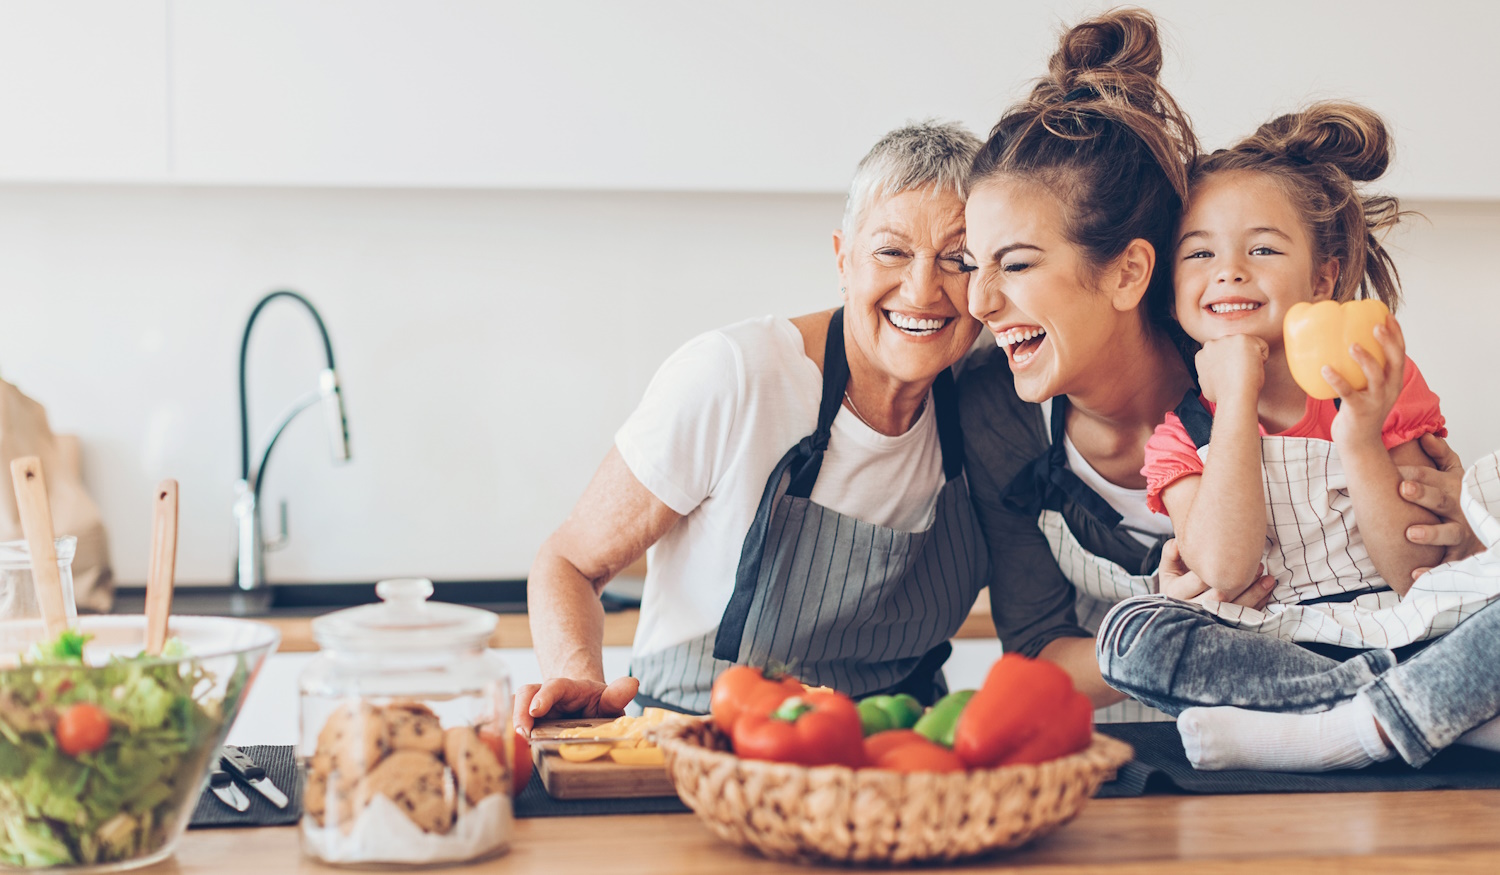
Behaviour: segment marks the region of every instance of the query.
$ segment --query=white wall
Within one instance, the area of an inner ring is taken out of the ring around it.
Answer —
[[[242,322],[256,297],[275,287],[299,288],[319,305],[332,333],[348,402],[355,461],[333,468],[315,410],[277,448],[266,488],[269,524],[278,498],[289,498],[293,544],[268,559],[273,580],[359,580],[412,572],[443,578],[523,576],[538,543],[565,515],[661,359],[685,338],[710,327],[765,312],[794,314],[833,305],[838,297],[829,241],[842,205],[835,196],[21,187],[0,187],[0,374],[48,405],[55,428],[82,435],[87,478],[102,502],[120,577],[143,581],[148,552],[151,485],[167,475],[182,481],[180,580],[227,581],[231,546],[230,500],[238,463],[235,367]],[[1413,203],[1428,216],[1397,235],[1398,259],[1411,304],[1402,316],[1413,355],[1445,402],[1457,448],[1467,458],[1500,446],[1500,392],[1489,378],[1500,369],[1500,290],[1491,255],[1500,236],[1500,204]],[[252,348],[250,381],[255,442],[286,402],[312,386],[321,356],[311,325],[296,308],[283,302],[262,316]]]
[[[298,288],[318,304],[331,331],[347,401],[355,460],[343,468],[330,466],[321,422],[311,410],[278,445],[265,486],[269,526],[278,497],[290,496],[293,544],[268,560],[272,579],[358,580],[411,572],[443,578],[523,576],[539,541],[566,513],[662,357],[694,333],[750,315],[807,311],[837,304],[831,237],[843,204],[837,197],[206,189],[13,187],[0,190],[0,374],[49,406],[55,428],[82,435],[87,478],[101,500],[122,579],[143,580],[149,537],[151,485],[171,475],[182,484],[180,580],[227,580],[231,546],[230,501],[239,463],[235,384],[239,335],[254,300],[273,287]],[[296,306],[278,301],[257,323],[249,370],[255,443],[284,405],[313,386],[322,356],[311,324]]]

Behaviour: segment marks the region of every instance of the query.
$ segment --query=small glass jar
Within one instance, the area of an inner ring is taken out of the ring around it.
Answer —
[[[411,867],[463,863],[496,854],[509,847],[513,818],[509,675],[503,663],[485,648],[498,619],[493,613],[475,608],[428,601],[434,589],[427,579],[381,581],[375,589],[383,602],[338,611],[313,620],[312,629],[321,651],[300,675],[300,756],[303,766],[302,846],[307,856],[333,865]]]
[[[23,540],[0,543],[0,620],[31,619],[41,618],[41,609],[37,600],[31,566],[31,557],[28,543]],[[76,550],[77,538],[73,536],[58,537],[54,542],[67,620],[70,626],[76,625],[76,610],[71,566]]]

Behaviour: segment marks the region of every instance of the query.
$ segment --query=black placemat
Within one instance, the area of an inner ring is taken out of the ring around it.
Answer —
[[[623,799],[559,800],[548,795],[540,778],[534,776],[515,802],[514,812],[516,817],[586,816],[591,815],[665,813],[685,813],[691,810],[676,796]]]
[[[1175,723],[1099,724],[1097,730],[1133,745],[1136,758],[1119,770],[1116,780],[1103,785],[1095,795],[1100,798],[1129,797],[1151,793],[1174,794],[1213,794],[1392,791],[1442,789],[1500,789],[1500,754],[1457,745],[1443,751],[1421,769],[1413,768],[1398,758],[1362,769],[1349,769],[1318,773],[1287,773],[1240,770],[1226,771],[1197,771],[1188,762]]]
[[[245,826],[277,826],[295,824],[301,816],[301,784],[298,778],[298,766],[292,745],[250,745],[240,747],[255,763],[263,768],[273,783],[288,797],[289,803],[285,809],[277,808],[259,792],[236,779],[236,783],[250,801],[250,807],[244,812],[237,812],[221,801],[205,787],[199,799],[188,828],[215,828]]]

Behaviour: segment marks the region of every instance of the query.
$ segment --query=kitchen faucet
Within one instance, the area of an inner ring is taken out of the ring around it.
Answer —
[[[270,605],[270,592],[264,578],[264,551],[283,547],[287,540],[286,503],[281,501],[279,535],[276,541],[268,543],[263,539],[259,511],[260,492],[270,455],[280,436],[296,416],[313,405],[321,403],[335,462],[346,462],[351,458],[347,422],[330,339],[321,317],[308,299],[294,291],[278,290],[267,295],[256,304],[246,324],[239,357],[239,395],[241,454],[241,475],[237,485],[233,510],[237,528],[235,574],[236,594],[231,609],[233,613],[259,612]],[[271,301],[283,297],[298,301],[308,310],[319,330],[326,355],[327,367],[320,373],[318,388],[299,398],[276,423],[255,467],[251,468],[246,374],[247,353],[252,330],[258,316]]]

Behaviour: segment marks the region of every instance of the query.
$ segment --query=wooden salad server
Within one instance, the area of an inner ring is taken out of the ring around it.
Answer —
[[[146,654],[153,656],[160,656],[166,640],[175,576],[178,523],[178,483],[174,478],[160,481],[155,491],[152,545],[145,601],[146,627]]]
[[[34,456],[15,458],[11,463],[11,474],[24,534],[29,548],[34,585],[48,640],[56,639],[68,627],[67,612],[58,565],[50,507],[40,459]]]

